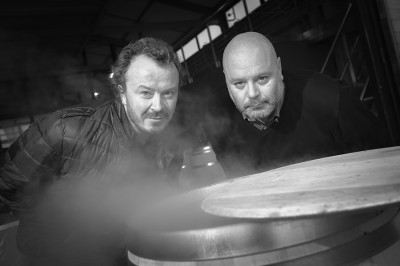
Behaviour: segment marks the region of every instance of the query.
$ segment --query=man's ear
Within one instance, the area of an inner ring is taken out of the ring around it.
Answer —
[[[279,74],[281,78],[282,81],[284,78],[282,74],[281,60],[279,56],[277,59],[277,67]]]
[[[122,104],[125,105],[126,105],[126,95],[124,91],[122,86],[120,85],[118,85],[119,92]]]

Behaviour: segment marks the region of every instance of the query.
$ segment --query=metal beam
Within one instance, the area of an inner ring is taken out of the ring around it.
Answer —
[[[22,6],[17,8],[4,8],[0,9],[0,17],[4,18],[7,17],[18,17],[16,18],[24,17],[47,16],[72,15],[80,15],[95,14],[100,11],[99,7],[91,6],[69,7],[71,6],[47,7],[26,7]]]
[[[151,23],[137,23],[133,22],[129,25],[128,23],[126,26],[102,26],[101,29],[107,31],[127,31],[131,32],[132,30],[143,31],[157,31],[168,30],[179,31],[179,32],[187,30],[188,27],[192,27],[197,25],[202,21],[198,20],[184,20],[182,21],[161,22]]]
[[[203,15],[207,15],[213,11],[212,9],[207,7],[203,5],[196,4],[194,3],[181,0],[157,0],[155,1],[166,5],[172,6],[176,8],[183,9],[197,13],[201,13]]]
[[[100,30],[103,32],[108,30],[114,32],[138,30],[146,31],[163,30],[167,29],[172,30],[176,30],[180,31],[187,30],[188,27],[192,27],[198,25],[202,20],[185,20],[165,22],[137,22],[127,19],[127,22],[123,25],[108,26],[104,25],[98,28]],[[67,35],[64,33],[71,33],[75,32],[78,34],[87,33],[89,27],[79,27],[77,23],[75,27],[70,24],[53,25],[49,24],[42,24],[40,25],[36,24],[30,26],[28,25],[23,27],[13,28],[12,30],[16,32],[24,32],[28,33],[31,32],[40,34],[49,31],[49,33],[54,33],[54,35]]]

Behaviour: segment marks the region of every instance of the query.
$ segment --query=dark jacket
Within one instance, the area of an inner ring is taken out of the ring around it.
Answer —
[[[5,163],[0,171],[0,198],[19,218],[18,247],[25,254],[34,257],[57,258],[67,265],[118,265],[115,259],[123,252],[123,222],[127,215],[155,195],[151,193],[160,193],[153,188],[163,188],[168,176],[168,167],[173,159],[172,153],[168,152],[160,139],[155,139],[144,145],[140,145],[135,139],[136,135],[126,115],[123,105],[117,99],[105,102],[94,101],[89,104],[67,108],[57,111],[32,124],[7,151]],[[68,258],[69,263],[64,260]]]
[[[231,141],[227,148],[221,155],[223,166],[231,177],[259,172],[291,164],[319,158],[351,152],[389,146],[389,138],[383,123],[361,102],[355,97],[350,88],[327,76],[316,72],[302,71],[295,72],[284,72],[285,94],[283,103],[278,121],[265,131],[261,131],[243,119],[238,111],[235,120],[235,129],[232,130]]]

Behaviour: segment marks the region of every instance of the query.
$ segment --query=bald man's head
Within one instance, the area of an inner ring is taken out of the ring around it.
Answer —
[[[239,111],[250,121],[258,121],[267,122],[279,115],[280,106],[282,105],[284,94],[284,86],[280,60],[277,56],[274,48],[270,41],[260,33],[252,32],[247,32],[234,37],[225,48],[223,56],[223,65],[226,82],[230,96]]]
[[[227,65],[229,65],[234,57],[242,57],[238,59],[242,64],[246,63],[246,59],[250,55],[256,55],[261,52],[267,56],[271,61],[276,61],[277,57],[275,50],[271,42],[263,35],[259,33],[255,32],[247,32],[238,35],[233,38],[228,44],[225,49],[223,55],[223,68],[225,69]]]

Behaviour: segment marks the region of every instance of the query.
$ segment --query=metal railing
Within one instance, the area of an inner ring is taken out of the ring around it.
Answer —
[[[373,16],[374,11],[372,6],[365,2],[357,0],[349,2],[345,13],[330,48],[320,72],[324,74],[329,63],[336,59],[335,63],[337,74],[337,78],[350,84],[355,93],[359,94],[359,99],[366,104],[375,115],[385,122],[389,131],[391,138],[393,144],[398,144],[400,140],[398,101],[392,99],[398,99],[398,94],[393,90],[393,86],[390,82],[393,78],[391,71],[385,67],[379,68],[379,65],[385,66],[385,55],[381,50],[385,49],[385,45],[378,45],[376,39],[380,39],[377,32],[377,18]],[[357,30],[350,32],[344,32],[345,25],[351,15],[359,22]],[[344,60],[341,60],[334,56],[335,52],[344,56]],[[375,32],[372,31],[375,27]]]

